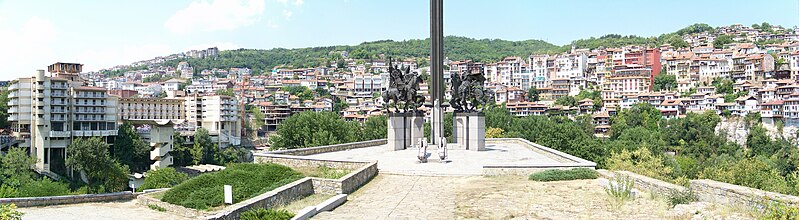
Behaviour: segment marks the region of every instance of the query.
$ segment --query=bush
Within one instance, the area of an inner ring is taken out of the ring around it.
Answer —
[[[231,185],[233,189],[233,201],[236,203],[253,197],[294,181],[303,177],[303,175],[285,166],[274,164],[232,164],[224,170],[214,173],[204,174],[184,182],[173,187],[165,193],[162,201],[190,208],[203,210],[212,207],[218,206],[223,204],[223,185]]]
[[[622,203],[633,198],[632,190],[634,186],[634,182],[633,179],[625,175],[618,174],[608,183],[608,187],[606,188],[606,192],[611,198],[620,203]]]
[[[18,193],[16,188],[3,184],[4,185],[0,185],[0,198],[12,198],[16,197]]]
[[[5,220],[18,220],[22,219],[22,215],[24,215],[24,213],[17,211],[16,208],[17,208],[15,204],[0,204],[0,219]]]
[[[178,173],[174,168],[169,167],[165,168],[162,168],[152,171],[147,172],[147,174],[143,184],[140,186],[140,190],[152,189],[165,188],[169,188],[179,184],[187,180],[188,179],[188,175],[184,173]]]
[[[166,210],[166,209],[157,205],[153,204],[149,204],[148,207],[151,209],[161,212],[165,212]]]
[[[531,174],[529,177],[529,180],[540,181],[544,182],[553,181],[573,180],[582,179],[595,179],[599,177],[599,174],[594,169],[584,168],[574,168],[576,169],[562,170],[548,170]]]
[[[765,205],[765,209],[763,215],[760,219],[781,219],[788,220],[799,219],[799,206],[791,205],[787,205],[781,201],[772,201]]]
[[[17,197],[35,197],[56,196],[67,195],[71,194],[69,184],[62,182],[57,182],[53,181],[48,178],[42,178],[42,179],[30,182],[26,184],[21,185],[18,190]]]
[[[670,191],[669,195],[668,196],[668,200],[671,206],[672,207],[673,207],[679,204],[688,204],[692,202],[698,201],[698,199],[696,195],[691,189],[683,191],[675,190]]]
[[[240,220],[289,220],[296,215],[286,210],[274,210],[270,209],[256,208],[258,209],[253,209],[243,212],[240,216]]]

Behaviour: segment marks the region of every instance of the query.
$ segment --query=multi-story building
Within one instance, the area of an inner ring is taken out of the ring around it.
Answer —
[[[612,98],[620,98],[631,95],[636,95],[649,92],[652,86],[651,82],[652,76],[652,71],[650,68],[642,67],[637,65],[635,66],[617,66],[610,78],[606,79],[602,93],[603,99]]]
[[[161,99],[151,98],[119,98],[119,115],[122,120],[182,120],[186,119],[186,114],[184,105],[185,99],[173,99],[165,98]]]
[[[544,115],[548,107],[544,104],[533,102],[506,102],[506,107],[512,115],[517,116],[523,117],[533,115]]]
[[[53,169],[65,171],[66,151],[74,137],[101,137],[108,143],[113,143],[113,137],[117,135],[117,98],[108,96],[104,88],[84,86],[83,82],[79,81],[78,73],[82,72],[82,64],[70,63],[57,63],[47,67],[52,76],[46,76],[44,70],[38,70],[32,78],[20,78],[11,82],[9,89],[9,120],[12,124],[13,136],[18,140],[24,141],[21,146],[30,148],[30,154],[38,159],[35,165],[36,170],[49,171]]]
[[[205,96],[194,95],[186,97],[184,105],[186,110],[186,117],[189,131],[193,131],[199,128],[203,128],[207,130],[211,136],[213,141],[221,147],[240,145],[241,137],[241,122],[239,115],[238,101],[233,97],[219,95]]]

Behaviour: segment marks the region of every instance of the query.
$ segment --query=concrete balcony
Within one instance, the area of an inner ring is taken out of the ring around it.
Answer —
[[[71,136],[71,132],[69,131],[50,131],[49,134],[50,137],[69,137]]]
[[[67,89],[68,87],[64,84],[53,84],[52,86],[51,84],[51,89]]]
[[[19,111],[17,107],[10,107],[8,111],[8,113],[17,113]]]
[[[11,92],[8,94],[8,98],[13,98],[18,97],[18,93],[16,92]]]
[[[66,117],[62,116],[51,116],[51,121],[62,121],[60,122],[66,121]]]
[[[36,93],[35,97],[38,98],[45,98],[45,94],[43,93]]]
[[[44,85],[37,85],[34,87],[38,90],[44,90],[45,89]]]
[[[172,151],[172,147],[169,145],[164,145],[164,143],[160,143],[156,144],[157,143],[150,143],[151,147],[155,147],[150,153],[150,159],[153,160],[159,160],[170,152]]]
[[[8,116],[7,120],[10,121],[18,121],[19,118],[18,115],[14,114],[12,114]]]
[[[52,102],[51,100],[51,105],[67,105],[67,102],[63,101],[59,101],[53,100]]]
[[[64,92],[54,92],[49,95],[52,97],[67,97],[67,94]]]
[[[173,164],[173,157],[170,155],[168,155],[164,157],[152,164],[150,167],[151,170],[155,170],[155,169],[167,167]]]
[[[9,86],[8,89],[9,90],[18,90],[19,88],[18,84],[13,84]]]

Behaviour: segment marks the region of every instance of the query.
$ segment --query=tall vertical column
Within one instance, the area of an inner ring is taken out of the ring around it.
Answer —
[[[431,140],[434,145],[440,144],[440,139],[444,137],[443,122],[443,113],[441,107],[443,103],[444,84],[443,75],[443,4],[443,0],[430,0],[430,30],[431,52],[431,67],[430,71],[431,81],[430,86],[431,102],[433,105],[431,129]]]

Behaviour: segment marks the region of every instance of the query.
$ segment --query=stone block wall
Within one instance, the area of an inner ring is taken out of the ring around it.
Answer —
[[[377,162],[372,162],[361,168],[341,178],[336,181],[341,181],[341,191],[337,194],[349,194],[355,191],[362,186],[369,182],[372,178],[378,174]]]
[[[758,189],[721,182],[705,179],[701,179],[699,180],[690,180],[690,185],[701,201],[718,202],[718,203],[740,205],[751,207],[761,207],[763,203],[772,202],[780,202],[796,206],[799,205],[799,197],[766,191]]]
[[[146,193],[138,196],[136,202],[140,205],[144,207],[148,207],[150,205],[155,205],[165,209],[169,213],[192,219],[203,216],[210,213],[177,205],[164,202],[149,196],[152,193]]]
[[[274,154],[291,155],[300,156],[316,154],[331,152],[340,151],[359,148],[377,146],[387,144],[387,139],[376,139],[378,140],[373,140],[340,144],[323,146],[304,148],[273,151],[264,152],[262,153]]]
[[[657,193],[667,195],[673,190],[682,191],[688,190],[685,187],[674,184],[660,180],[641,175],[634,173],[626,171],[616,171],[598,170],[601,176],[610,180],[612,180],[616,175],[620,174],[625,175],[631,178],[634,182],[634,187],[642,190],[649,191],[653,191]]]
[[[280,164],[291,167],[309,167],[314,168],[324,166],[331,168],[338,169],[344,169],[353,170],[358,169],[370,162],[351,161],[333,160],[329,160],[315,159],[298,156],[286,155],[269,154],[255,153],[254,156],[254,163],[273,163]]]
[[[99,194],[70,195],[64,196],[38,197],[16,198],[0,198],[0,204],[8,204],[12,203],[19,207],[43,206],[54,205],[99,202],[122,200],[129,200],[135,198],[137,195],[129,191],[122,192]]]
[[[263,208],[268,209],[279,205],[283,205],[295,201],[313,194],[314,190],[312,179],[306,177],[268,192],[238,203],[229,206],[214,214],[205,216],[201,219],[216,220],[232,220],[239,219],[240,214],[248,210],[258,208]]]

